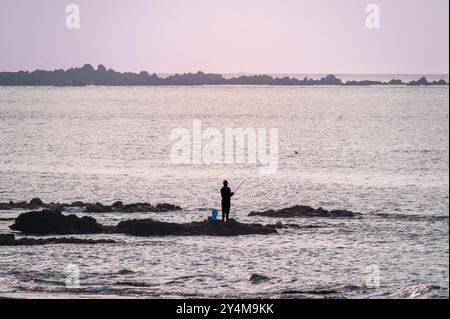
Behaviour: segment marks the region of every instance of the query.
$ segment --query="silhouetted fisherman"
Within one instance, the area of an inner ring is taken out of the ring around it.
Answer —
[[[225,222],[229,220],[229,216],[231,205],[231,198],[234,194],[228,186],[228,181],[225,180],[223,183],[223,188],[221,189],[222,205],[222,221]]]

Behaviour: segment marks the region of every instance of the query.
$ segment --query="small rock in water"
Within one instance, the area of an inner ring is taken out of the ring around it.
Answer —
[[[120,206],[113,207],[118,212],[126,213],[145,212],[155,212],[157,211],[155,207],[150,203],[145,202],[143,203],[139,203],[123,204]]]
[[[176,211],[180,211],[182,210],[181,207],[171,204],[164,203],[162,204],[157,204],[156,208],[158,212],[163,212]]]
[[[124,205],[122,201],[117,201],[113,203],[112,207],[114,208],[118,208],[123,206]]]
[[[38,206],[39,207],[43,205],[44,204],[42,200],[39,198],[34,198],[30,201],[30,205],[34,206]]]
[[[249,280],[252,284],[258,284],[262,282],[264,282],[270,280],[270,278],[262,275],[256,274],[252,274]]]
[[[83,207],[86,205],[81,201],[76,201],[74,202],[69,206],[74,207]]]
[[[126,269],[123,269],[119,271],[118,274],[122,275],[133,274],[134,272],[134,271]]]
[[[19,239],[15,239],[15,234],[0,234],[0,246],[37,246],[46,245],[69,244],[75,244],[79,245],[83,244],[87,244],[91,245],[96,244],[106,244],[117,243],[113,240],[102,239],[98,240],[91,239],[75,238],[68,237],[68,238],[57,237],[59,238],[28,238],[24,237]]]

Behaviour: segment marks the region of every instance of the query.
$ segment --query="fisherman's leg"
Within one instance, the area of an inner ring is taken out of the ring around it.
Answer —
[[[227,205],[224,210],[225,214],[225,221],[228,221],[229,219],[230,207],[231,206]]]
[[[222,202],[222,221],[225,222],[226,212],[226,204],[225,206]]]

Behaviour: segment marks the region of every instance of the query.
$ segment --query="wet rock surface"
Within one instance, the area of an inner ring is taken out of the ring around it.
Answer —
[[[71,238],[48,238],[42,239],[28,238],[24,238],[16,239],[14,234],[0,234],[0,246],[37,246],[41,245],[64,244],[90,244],[88,245],[97,244],[103,244],[116,243],[116,241],[107,239],[103,239],[95,240],[91,239]]]
[[[344,285],[346,286],[336,287],[325,288],[311,289],[287,290],[281,292],[281,295],[334,295],[341,296],[345,293],[353,291],[364,291],[370,289],[362,286],[348,285]]]
[[[300,225],[296,224],[288,223],[285,224],[281,222],[277,222],[276,224],[269,224],[265,226],[268,227],[276,229],[310,229],[323,228],[327,226],[322,225]]]
[[[233,219],[229,220],[226,224],[220,221],[214,222],[205,221],[180,224],[157,221],[152,219],[134,220],[122,221],[116,226],[106,226],[99,224],[93,217],[78,217],[74,215],[64,215],[59,211],[51,211],[45,209],[41,211],[35,211],[21,214],[10,227],[13,231],[19,231],[25,234],[44,235],[59,234],[57,235],[78,234],[120,233],[138,236],[229,236],[252,235],[262,235],[277,234],[276,229],[258,224],[248,224],[240,223]]]
[[[270,280],[270,278],[266,276],[257,274],[252,274],[249,280],[252,284],[259,284]]]
[[[233,219],[230,219],[226,224],[220,221],[214,222],[205,221],[203,222],[195,222],[183,224],[169,223],[157,221],[150,219],[146,219],[144,220],[133,220],[120,222],[117,228],[117,232],[138,236],[168,236],[172,235],[181,236],[228,236],[251,235],[268,235],[278,233],[275,229],[258,224],[248,224],[240,223]]]
[[[301,206],[297,205],[295,206],[278,210],[269,210],[261,212],[252,212],[247,216],[258,216],[280,218],[309,218],[313,217],[332,218],[352,218],[357,217],[362,215],[358,213],[345,210],[333,210],[329,211],[322,208],[315,209],[309,206]]]
[[[10,229],[27,234],[47,235],[54,234],[62,235],[71,234],[93,234],[105,232],[105,227],[97,223],[97,222],[94,218],[85,216],[81,218],[74,215],[63,215],[61,211],[45,209],[41,211],[35,211],[21,214],[15,219],[15,223],[9,227]]]
[[[117,272],[119,273],[117,274],[121,275],[125,275],[134,274],[135,272],[131,270],[127,269],[123,269]]]

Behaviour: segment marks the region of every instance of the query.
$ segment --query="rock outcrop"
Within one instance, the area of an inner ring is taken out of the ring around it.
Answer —
[[[105,205],[101,203],[85,203],[81,201],[77,201],[70,204],[64,203],[44,203],[40,198],[34,198],[29,203],[25,201],[17,202],[10,201],[9,203],[0,203],[0,210],[13,210],[17,209],[28,210],[35,210],[41,208],[52,210],[59,210],[63,211],[67,208],[77,208],[84,209],[85,212],[90,213],[98,213],[119,212],[124,213],[147,212],[159,212],[182,211],[181,207],[172,204],[162,203],[155,206],[146,202],[125,204],[119,200],[111,205]]]
[[[314,229],[326,227],[327,226],[321,225],[302,225],[294,224],[290,223],[284,224],[282,222],[278,222],[275,224],[269,224],[265,226],[268,227],[276,229]]]
[[[149,203],[143,202],[145,203],[139,203],[125,204],[122,202],[117,202],[112,205],[112,210],[119,212],[125,213],[144,212],[161,212],[180,211],[183,209],[178,206],[171,204],[163,203],[165,204],[158,204],[155,206]]]
[[[240,223],[233,219],[230,219],[226,224],[220,221],[212,222],[207,221],[201,222],[195,222],[183,224],[170,223],[157,221],[150,219],[146,219],[144,220],[133,220],[120,222],[117,228],[117,232],[138,236],[169,236],[173,235],[178,236],[229,236],[252,235],[267,235],[277,233],[276,229],[257,224],[248,224]]]
[[[86,244],[90,245],[97,244],[105,244],[116,243],[116,241],[107,239],[102,239],[96,240],[92,239],[70,238],[48,238],[42,239],[28,238],[24,238],[16,239],[14,234],[0,234],[0,246],[37,246],[44,245],[67,244]]]
[[[105,232],[105,227],[97,223],[95,219],[87,216],[80,218],[74,215],[65,216],[59,211],[54,211],[45,209],[41,211],[35,211],[22,214],[17,217],[14,224],[9,227],[13,230],[28,234],[45,235],[56,234],[60,235],[73,234],[93,234]]]
[[[11,201],[7,203],[0,203],[0,210],[8,210],[21,209],[25,209],[30,210],[40,208],[40,207],[38,204],[37,206],[30,204],[32,203],[28,203],[25,201],[15,202]]]
[[[256,274],[252,274],[249,280],[252,284],[259,284],[263,282],[269,281],[270,279],[269,277],[262,275]]]
[[[301,206],[297,205],[295,206],[281,209],[276,211],[274,210],[269,210],[261,212],[251,212],[248,216],[261,216],[265,217],[288,218],[310,218],[314,217],[331,218],[352,218],[362,215],[358,213],[345,210],[335,210],[329,211],[322,208],[315,209],[311,207],[307,206]]]
[[[258,224],[248,224],[240,223],[231,218],[226,224],[220,221],[214,222],[195,222],[182,224],[163,222],[150,219],[121,221],[117,226],[106,226],[99,224],[93,217],[78,217],[74,215],[65,216],[59,211],[50,211],[45,209],[39,212],[35,211],[22,214],[16,219],[14,224],[10,228],[15,231],[18,231],[24,234],[43,235],[95,234],[102,233],[120,233],[138,236],[229,236],[252,235],[263,235],[276,234],[277,230],[273,227],[269,227]]]

